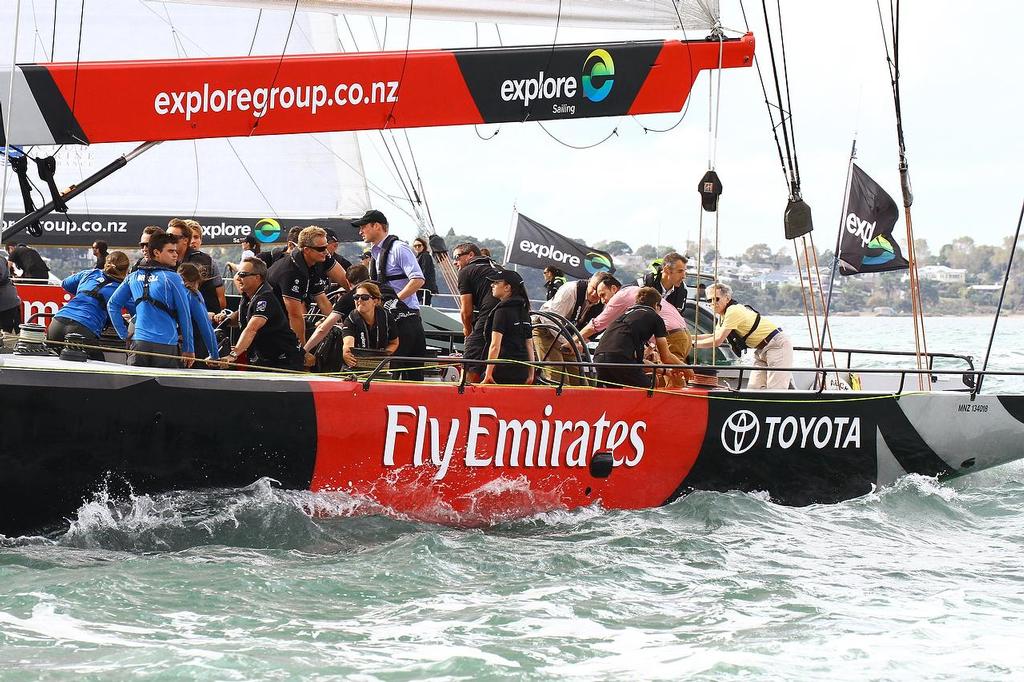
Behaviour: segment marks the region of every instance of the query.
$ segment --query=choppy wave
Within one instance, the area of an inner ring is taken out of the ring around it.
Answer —
[[[107,489],[79,509],[67,532],[57,537],[4,540],[0,554],[0,665],[25,677],[177,676],[208,679],[325,676],[401,679],[557,678],[727,679],[1004,678],[1024,668],[1018,641],[1024,606],[1024,574],[1020,571],[1024,533],[1024,464],[988,470],[947,484],[915,475],[845,503],[797,508],[776,505],[763,494],[695,492],[663,508],[637,511],[553,510],[465,530],[401,517],[345,494],[283,491],[267,478],[240,489],[141,495]]]

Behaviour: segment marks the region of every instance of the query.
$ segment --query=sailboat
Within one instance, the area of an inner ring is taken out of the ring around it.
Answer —
[[[778,392],[689,387],[681,390],[540,386],[480,386],[461,383],[386,381],[380,367],[357,380],[328,376],[152,370],[26,354],[3,355],[0,373],[0,493],[6,501],[0,531],[7,535],[56,528],[106,481],[124,482],[138,493],[241,486],[268,477],[283,487],[350,495],[395,515],[459,525],[484,524],[550,510],[596,505],[613,510],[661,506],[693,490],[763,491],[782,504],[830,503],[863,495],[908,473],[950,478],[1024,458],[1024,396],[981,394],[975,371],[962,371],[963,391],[832,392],[823,383],[813,390]],[[644,20],[707,30],[709,38],[469,49],[21,64],[1,76],[5,145],[141,144],[100,174],[124,173],[158,141],[565,119],[680,111],[700,73],[752,66],[754,36],[727,38],[718,31],[717,3],[659,1],[460,3],[437,1],[421,4],[458,17],[499,7],[502,22],[552,16],[591,25],[639,16],[637,6],[651,9]],[[308,0],[310,8],[397,12],[403,3]],[[113,116],[104,93],[120,92],[120,110]],[[4,230],[8,240],[32,221],[23,218]],[[64,196],[69,201],[85,191],[84,182]],[[898,370],[904,380],[914,379],[922,370]],[[270,7],[281,2],[218,3]]]

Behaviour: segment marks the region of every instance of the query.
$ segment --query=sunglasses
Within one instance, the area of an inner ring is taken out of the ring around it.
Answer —
[[[378,298],[369,294],[353,294],[353,301],[367,301],[374,300]]]
[[[321,253],[326,252],[328,248],[327,244],[322,246],[311,246],[305,247]]]
[[[237,272],[234,276],[240,279],[245,279],[245,278],[258,275],[258,273],[252,272]]]
[[[148,242],[142,242],[138,244],[140,248],[146,248],[149,246]]]

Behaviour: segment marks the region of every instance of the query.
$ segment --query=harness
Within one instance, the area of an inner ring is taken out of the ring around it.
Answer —
[[[381,339],[387,340],[390,336],[391,321],[388,312],[381,306],[375,313],[375,319],[373,327],[375,334],[375,345],[370,344],[371,330],[358,311],[353,311],[348,315],[349,322],[357,327],[357,347],[375,350],[381,350]]]
[[[101,274],[96,281],[97,286],[93,289],[85,290],[80,289],[78,293],[88,296],[100,303],[102,307],[106,306],[107,301],[102,295],[102,291],[108,284],[120,284],[121,280]]]
[[[761,320],[761,314],[749,305],[741,304],[756,314],[755,320],[746,334],[741,336],[735,329],[730,332],[726,339],[733,351],[738,355],[742,355],[748,348],[746,341],[757,328]],[[731,300],[726,306],[726,310],[733,305],[740,305],[737,301]]]
[[[153,278],[153,274],[156,269],[146,268],[139,268],[144,271],[143,282],[143,291],[142,296],[134,300],[136,307],[141,303],[149,303],[166,314],[173,319],[177,319],[175,312],[162,301],[154,298],[150,295],[150,284]],[[165,268],[158,268],[162,270]]]
[[[585,324],[596,317],[602,311],[604,307],[602,303],[589,304],[586,298],[588,280],[578,280],[576,284],[575,298],[574,305],[568,319],[575,324],[578,328],[582,328]]]
[[[386,275],[386,270],[387,260],[394,245],[400,239],[395,235],[390,235],[381,242],[381,250],[376,261],[371,260],[369,270],[371,280],[384,283],[407,278],[406,274],[403,272],[393,275]]]

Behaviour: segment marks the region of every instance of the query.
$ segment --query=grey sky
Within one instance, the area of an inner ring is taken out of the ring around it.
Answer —
[[[622,239],[634,245],[659,241],[678,245],[697,236],[698,202],[695,186],[707,167],[708,74],[699,76],[685,121],[669,134],[646,134],[632,118],[545,124],[554,135],[574,145],[591,144],[615,129],[618,134],[597,148],[581,151],[562,147],[535,124],[501,126],[498,136],[482,142],[472,127],[410,131],[438,230],[505,238],[514,207],[561,232],[589,240]],[[907,142],[916,197],[914,220],[916,233],[935,247],[963,233],[992,244],[1011,234],[1024,192],[1024,136],[1020,134],[1022,56],[1011,36],[1024,19],[1024,5],[1008,1],[983,3],[984,13],[965,14],[963,2],[903,3],[903,100]],[[814,210],[818,249],[831,246],[838,223],[851,136],[859,129],[859,164],[899,200],[893,108],[874,2],[784,2],[788,57],[805,198]],[[758,241],[784,247],[781,222],[786,192],[754,68],[726,70],[723,74],[717,168],[724,182],[720,234],[723,251],[734,252]],[[252,37],[255,12],[216,10],[218,19],[211,27],[206,9],[147,3],[212,54],[244,54]],[[121,41],[86,42],[92,58],[141,57],[139,44],[171,43],[167,23],[136,0],[86,3],[87,14],[116,8],[131,13],[140,30]],[[21,60],[49,46],[51,2],[23,0]],[[478,40],[473,25],[413,22],[412,47],[472,46]],[[277,53],[283,43],[287,13],[266,11],[255,52]],[[501,32],[506,43],[547,43],[553,38],[553,28],[506,27]],[[561,30],[559,42],[678,36]],[[370,179],[394,192],[397,188],[370,148],[363,148]],[[412,221],[377,199],[401,236],[413,236]],[[405,22],[390,21],[388,27],[387,49],[405,47]],[[737,2],[724,1],[723,21],[729,28],[743,28]],[[74,35],[58,30],[58,58],[73,59]],[[672,114],[644,119],[649,127],[669,127],[680,118]],[[370,48],[365,18],[352,19],[363,49]],[[58,0],[59,13],[77,18],[79,0]],[[486,25],[479,30],[480,44],[496,44],[495,29]],[[767,48],[758,17],[753,24],[762,60]],[[300,35],[293,35],[291,52],[309,51]],[[10,46],[9,19],[0,45]],[[7,2],[0,15],[13,14],[13,2]],[[9,47],[0,62],[10,63]]]

